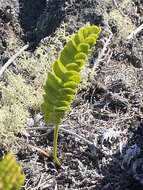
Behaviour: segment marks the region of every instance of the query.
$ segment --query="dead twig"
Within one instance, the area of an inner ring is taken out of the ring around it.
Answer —
[[[28,147],[37,151],[41,154],[49,158],[50,157],[51,157],[50,153],[47,152],[47,151],[40,148],[36,146],[29,144],[27,144]]]
[[[38,147],[34,145],[30,144],[27,142],[26,142],[23,140],[19,138],[17,138],[18,141],[28,147],[28,148],[36,150],[38,152],[48,158],[52,157],[51,156],[50,150],[48,153],[48,151]]]
[[[116,8],[121,14],[124,18],[126,16],[121,9],[116,1],[117,0],[112,0],[112,1]]]
[[[129,34],[126,39],[129,40],[133,38],[134,37],[143,30],[143,24],[141,24],[141,25]]]
[[[109,53],[108,47],[112,38],[113,34],[111,33],[109,37],[104,43],[103,49],[102,49],[100,53],[99,51],[99,54],[95,62],[94,61],[94,65],[90,74],[91,77],[94,75],[95,71],[99,66],[100,62],[101,62],[105,59],[106,55],[110,54]],[[106,52],[107,50],[107,53]]]
[[[4,72],[16,58],[24,51],[29,47],[28,43],[27,45],[23,46],[20,50],[7,61],[0,70],[0,78]]]
[[[92,142],[88,140],[84,137],[80,135],[79,135],[73,131],[65,129],[66,128],[61,128],[62,131],[66,133],[70,134],[83,141],[89,145],[93,145],[93,142]]]
[[[66,125],[62,125],[60,128],[60,130],[61,130],[65,133],[70,134],[83,141],[89,145],[93,145],[94,143],[88,140],[84,137],[71,130],[63,128],[67,126]],[[45,135],[49,134],[54,128],[52,126],[49,130],[47,127],[33,127],[31,128],[27,128],[27,129],[32,131],[33,130],[37,130],[46,131],[46,133],[44,134],[42,134],[42,136]],[[38,136],[40,137],[41,135]]]
[[[113,4],[117,7],[115,8],[118,8],[118,4],[117,4],[116,0],[112,0]]]

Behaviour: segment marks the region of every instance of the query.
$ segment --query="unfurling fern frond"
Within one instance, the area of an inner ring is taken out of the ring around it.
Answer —
[[[44,96],[44,102],[42,105],[42,110],[44,114],[46,122],[49,124],[56,124],[54,125],[60,124],[66,110],[67,111],[68,110],[74,98],[74,95],[80,82],[80,71],[85,62],[86,59],[91,48],[96,42],[98,36],[100,32],[100,28],[96,26],[86,26],[82,28],[76,34],[72,36],[70,40],[66,45],[60,55],[58,59],[54,63],[52,67],[52,71],[48,73],[48,78],[46,84],[44,88],[46,93]]]
[[[21,173],[21,168],[17,162],[16,161],[13,155],[9,153],[5,157],[1,162],[0,160],[0,190],[20,190],[22,185],[23,185],[25,178],[26,177],[22,174]]]
[[[90,25],[83,27],[75,34],[74,34],[61,52],[59,57],[54,63],[52,66],[52,70],[48,74],[48,78],[44,87],[45,90],[44,101],[41,107],[44,114],[45,121],[49,124],[57,125],[56,126],[54,135],[54,149],[56,149],[57,149],[55,143],[56,143],[55,139],[57,139],[58,127],[58,126],[61,122],[64,116],[66,111],[69,109],[72,102],[74,98],[78,86],[80,82],[80,72],[83,65],[84,65],[88,55],[93,45],[95,45],[97,39],[101,30],[100,28],[94,25]],[[55,150],[54,159],[56,160],[55,158],[56,150]]]

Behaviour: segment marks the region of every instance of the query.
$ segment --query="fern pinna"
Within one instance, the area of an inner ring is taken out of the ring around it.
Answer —
[[[11,153],[8,153],[3,160],[0,161],[0,190],[20,190],[25,180],[25,176],[20,172],[22,172],[21,168],[17,162],[16,161],[14,157]]]
[[[77,88],[80,82],[80,72],[83,65],[84,65],[88,55],[93,45],[95,45],[97,39],[100,33],[101,29],[98,27],[94,25],[88,25],[86,26],[81,28],[77,33],[73,35],[64,48],[61,52],[58,58],[54,63],[50,72],[48,72],[48,77],[46,83],[44,87],[45,90],[44,101],[41,107],[44,114],[45,122],[46,120],[47,124],[51,124],[55,125],[54,134],[54,147],[53,156],[55,161],[58,165],[60,164],[57,157],[57,149],[58,127],[62,120],[64,116],[66,111],[69,110],[71,104],[74,98],[76,92],[78,88]]]

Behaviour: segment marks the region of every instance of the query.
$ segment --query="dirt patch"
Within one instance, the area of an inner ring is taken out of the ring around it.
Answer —
[[[104,1],[88,0],[89,1],[69,0],[41,0],[31,1],[33,0],[5,1],[1,0],[0,11],[0,55],[1,53],[0,65],[3,65],[13,53],[25,43],[29,43],[30,47],[28,51],[17,60],[11,66],[0,81],[3,85],[0,89],[0,111],[5,110],[6,105],[9,112],[11,104],[6,104],[3,98],[4,92],[7,92],[5,98],[10,94],[7,88],[12,83],[7,78],[10,72],[14,80],[19,77],[27,89],[32,89],[23,92],[26,101],[23,104],[23,94],[17,97],[19,110],[25,110],[25,118],[29,122],[24,122],[26,127],[13,135],[18,139],[18,145],[14,148],[17,158],[22,165],[26,177],[26,181],[23,190],[33,189],[42,190],[59,189],[106,190],[131,190],[143,188],[142,167],[143,162],[142,158],[143,154],[143,68],[143,33],[142,31],[130,40],[127,40],[127,36],[137,27],[143,23],[143,8],[141,0]],[[39,112],[39,106],[32,104],[33,98],[36,92],[41,93],[41,84],[44,80],[44,77],[50,64],[55,58],[65,43],[67,37],[87,22],[102,26],[102,33],[83,73],[83,80],[80,87],[70,112],[66,117],[61,128],[69,130],[83,137],[84,140],[61,129],[59,135],[59,156],[62,161],[62,168],[58,169],[53,162],[51,156],[53,133],[52,129],[45,130],[45,124],[42,117]],[[33,148],[37,147],[46,152],[47,157]],[[3,125],[4,116],[0,116],[0,121]],[[1,153],[8,150],[2,148]],[[0,147],[6,147],[3,142]],[[17,115],[12,119],[16,121]],[[13,100],[8,99],[10,103]],[[14,90],[18,83],[13,88]]]

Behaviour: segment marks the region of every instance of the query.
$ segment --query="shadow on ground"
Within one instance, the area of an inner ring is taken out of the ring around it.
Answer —
[[[142,190],[143,188],[143,154],[142,150],[143,146],[143,121],[141,120],[136,122],[138,122],[138,127],[134,130],[131,128],[129,133],[133,136],[127,140],[128,142],[123,148],[122,156],[119,151],[118,151],[110,157],[109,155],[109,157],[105,155],[103,157],[101,156],[102,161],[98,160],[95,164],[98,169],[104,177],[102,178],[104,179],[99,180],[97,186],[96,184],[96,189],[101,190],[133,190],[137,189],[138,190]],[[99,161],[100,164],[99,169],[97,165]]]
[[[65,15],[65,10],[64,8],[65,4],[65,0],[59,1],[55,0],[51,1],[41,0],[19,0],[20,9],[19,12],[19,18],[21,27],[23,30],[24,35],[23,38],[26,43],[29,42],[35,49],[36,45],[41,41],[39,40],[43,39],[43,38],[53,34],[57,28],[61,23]]]

